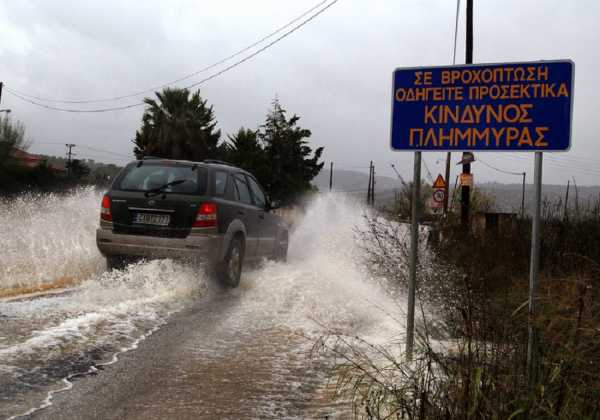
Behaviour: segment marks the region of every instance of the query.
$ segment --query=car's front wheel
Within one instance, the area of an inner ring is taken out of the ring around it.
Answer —
[[[244,246],[243,239],[236,235],[232,240],[225,258],[217,268],[217,275],[220,282],[224,285],[228,287],[234,288],[238,286],[240,281],[244,256]]]
[[[274,253],[274,261],[287,262],[288,246],[289,241],[287,232],[284,232],[279,239],[276,245]]]
[[[109,271],[115,269],[119,270],[124,269],[127,263],[124,257],[120,256],[111,255],[106,257],[106,266]]]

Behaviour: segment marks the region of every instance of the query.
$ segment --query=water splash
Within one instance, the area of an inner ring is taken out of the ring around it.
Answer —
[[[206,286],[206,279],[196,268],[176,263],[170,260],[158,260],[130,265],[125,270],[106,272],[93,276],[84,282],[75,290],[64,295],[0,303],[0,311],[3,321],[0,331],[0,383],[4,398],[10,397],[11,403],[6,405],[0,404],[0,416],[24,412],[42,395],[64,388],[64,378],[87,372],[98,365],[110,363],[117,354],[133,347],[142,339],[166,322],[171,314],[180,310],[190,303]]]
[[[193,304],[198,295],[209,292],[207,278],[195,268],[169,260],[159,260],[135,264],[122,271],[104,272],[102,258],[96,249],[95,240],[100,195],[88,188],[66,196],[26,196],[9,203],[1,203],[0,234],[10,252],[0,256],[0,283],[2,287],[38,283],[66,276],[78,277],[80,285],[64,295],[0,303],[0,387],[4,400],[0,405],[0,417],[25,412],[33,406],[37,406],[53,392],[65,388],[65,378],[85,372],[100,364],[114,361],[114,355],[129,348],[167,322],[172,314]],[[332,194],[319,196],[311,203],[291,234],[288,264],[267,261],[257,268],[245,268],[240,288],[226,292],[234,304],[228,305],[216,335],[232,337],[224,348],[234,350],[237,339],[242,347],[246,337],[270,330],[295,331],[305,335],[318,335],[330,328],[360,334],[375,343],[385,343],[397,335],[400,325],[393,319],[401,317],[404,302],[393,297],[364,264],[356,230],[364,227],[363,207],[349,197]],[[222,353],[220,338],[194,346],[193,351],[203,357]],[[291,348],[280,342],[282,349],[302,355],[305,348]]]
[[[373,277],[364,262],[363,248],[359,241],[358,230],[365,228],[364,212],[369,211],[351,197],[325,193],[313,201],[291,234],[288,264],[266,262],[260,269],[246,273],[239,290],[242,303],[238,310],[246,312],[232,318],[241,319],[251,315],[254,325],[272,324],[301,330],[305,333],[321,333],[327,328],[363,334],[378,342],[389,340],[403,326],[396,321],[404,311],[404,299],[400,299],[377,278]]]
[[[82,188],[66,195],[52,194],[27,194],[8,201],[0,202],[0,241],[2,248],[0,255],[0,289],[34,286],[63,279],[77,282],[103,270],[104,261],[97,249],[95,242],[95,230],[98,224],[99,206],[101,195],[92,188]]]

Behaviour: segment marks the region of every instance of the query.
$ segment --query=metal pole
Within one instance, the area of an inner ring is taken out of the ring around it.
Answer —
[[[329,188],[330,192],[332,190],[333,182],[333,161],[331,161],[330,166],[330,175],[329,184]]]
[[[522,198],[521,215],[521,219],[524,219],[525,207],[525,194],[526,176],[526,172],[523,172],[522,193]]]
[[[406,350],[406,360],[411,362],[413,353],[414,341],[414,322],[415,302],[416,280],[418,256],[418,238],[419,232],[418,205],[420,197],[421,171],[421,152],[417,151],[414,155],[414,169],[412,195],[411,224],[411,235],[410,260],[408,294]]]
[[[466,9],[466,64],[471,64],[473,61],[473,0],[467,0]]]
[[[375,165],[373,165],[372,170],[372,177],[371,196],[371,204],[374,208],[375,202],[375,186],[376,182],[375,177]]]
[[[538,294],[540,259],[540,232],[541,228],[540,224],[542,181],[542,166],[543,152],[535,152],[534,179],[535,190],[534,195],[534,206],[532,226],[531,251],[529,295],[528,340],[527,355],[527,370],[528,382],[531,387],[533,383],[536,368],[537,338],[534,323],[536,308],[536,302]]]
[[[564,210],[563,217],[563,221],[569,220],[568,219],[568,198],[569,194],[570,180],[568,180],[568,182],[566,192]]]
[[[473,0],[467,0],[466,11],[466,55],[465,60],[466,64],[471,64],[473,61]],[[463,185],[461,189],[461,222],[464,227],[468,226],[469,220],[470,192],[470,187]],[[463,164],[463,174],[470,174],[471,170],[470,162],[466,164]],[[463,160],[465,156],[463,152]]]
[[[445,197],[444,201],[443,214],[446,216],[448,212],[449,194],[449,186],[450,172],[451,156],[451,152],[447,152],[446,162],[445,175],[446,186],[445,187]]]
[[[371,188],[372,168],[373,164],[372,161],[370,161],[369,172],[368,188],[367,197],[367,205],[370,205],[371,201]]]
[[[70,178],[71,174],[71,162],[73,153],[72,152],[72,148],[76,146],[75,144],[66,144],[64,145],[68,148],[67,157],[68,158],[67,165],[67,174]]]

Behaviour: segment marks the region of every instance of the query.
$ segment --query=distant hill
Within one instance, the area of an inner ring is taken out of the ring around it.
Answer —
[[[334,170],[334,177],[333,182],[334,190],[340,191],[359,192],[363,191],[366,193],[368,186],[369,174],[364,172],[344,170]],[[400,182],[397,178],[393,178],[384,176],[375,176],[375,187],[376,191],[391,190],[398,187]],[[330,171],[323,169],[313,181],[313,185],[317,186],[319,190],[324,192],[329,190],[329,177]]]
[[[483,183],[475,186],[494,197],[495,207],[495,211],[512,211],[519,212],[521,207],[522,193],[522,184]],[[578,204],[581,209],[590,208],[600,199],[600,186],[576,186],[571,183],[569,190],[569,208],[575,209]],[[554,206],[559,206],[563,208],[566,195],[567,185],[560,185],[544,184],[542,190],[542,200]],[[526,184],[525,189],[525,208],[527,213],[530,213],[533,208],[534,192],[534,186],[531,184]]]
[[[474,185],[476,188],[490,195],[494,202],[494,211],[511,212],[520,212],[522,197],[522,184],[483,183]],[[335,191],[345,191],[366,196],[369,177],[367,173],[345,170],[334,170],[334,178],[333,183]],[[592,208],[596,203],[600,203],[600,186],[580,186],[576,187],[571,183],[569,191],[569,208],[576,209],[576,197],[580,208]],[[378,207],[389,207],[393,202],[395,195],[395,190],[399,188],[400,182],[397,178],[381,176],[376,176],[376,203]],[[554,185],[548,184],[543,186],[542,193],[543,200],[557,208],[563,209],[567,185]],[[324,169],[312,182],[320,191],[325,192],[329,190],[329,170]],[[525,211],[530,214],[533,207],[534,188],[532,184],[525,184]]]

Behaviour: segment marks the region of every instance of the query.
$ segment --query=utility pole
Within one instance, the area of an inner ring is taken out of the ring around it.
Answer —
[[[523,172],[522,174],[523,178],[522,185],[522,196],[521,215],[521,219],[524,219],[525,209],[525,188],[526,176],[526,172]]]
[[[1,102],[2,92],[3,86],[3,82],[0,82],[0,104]]]
[[[466,21],[466,64],[472,64],[473,60],[473,0],[467,0]],[[469,221],[470,188],[468,185],[462,185],[461,190],[461,221],[463,226],[467,228]],[[471,172],[471,167],[470,162],[463,163],[462,173],[468,176]],[[465,157],[465,153],[463,151],[463,161]]]
[[[68,161],[67,162],[67,174],[70,178],[71,174],[71,165],[72,155],[74,155],[74,153],[72,153],[72,148],[76,146],[75,144],[66,144],[64,145],[68,148],[67,157]]]
[[[367,205],[370,205],[371,201],[371,191],[373,168],[373,163],[374,162],[370,161],[369,172],[368,190],[367,197]]]
[[[330,174],[329,185],[329,189],[331,192],[333,185],[333,166],[334,164],[332,160],[330,163]]]
[[[371,180],[372,178],[371,195],[371,206],[373,206],[374,208],[375,198],[375,186],[376,182],[375,177],[375,167],[373,164],[372,169],[372,175]]]

